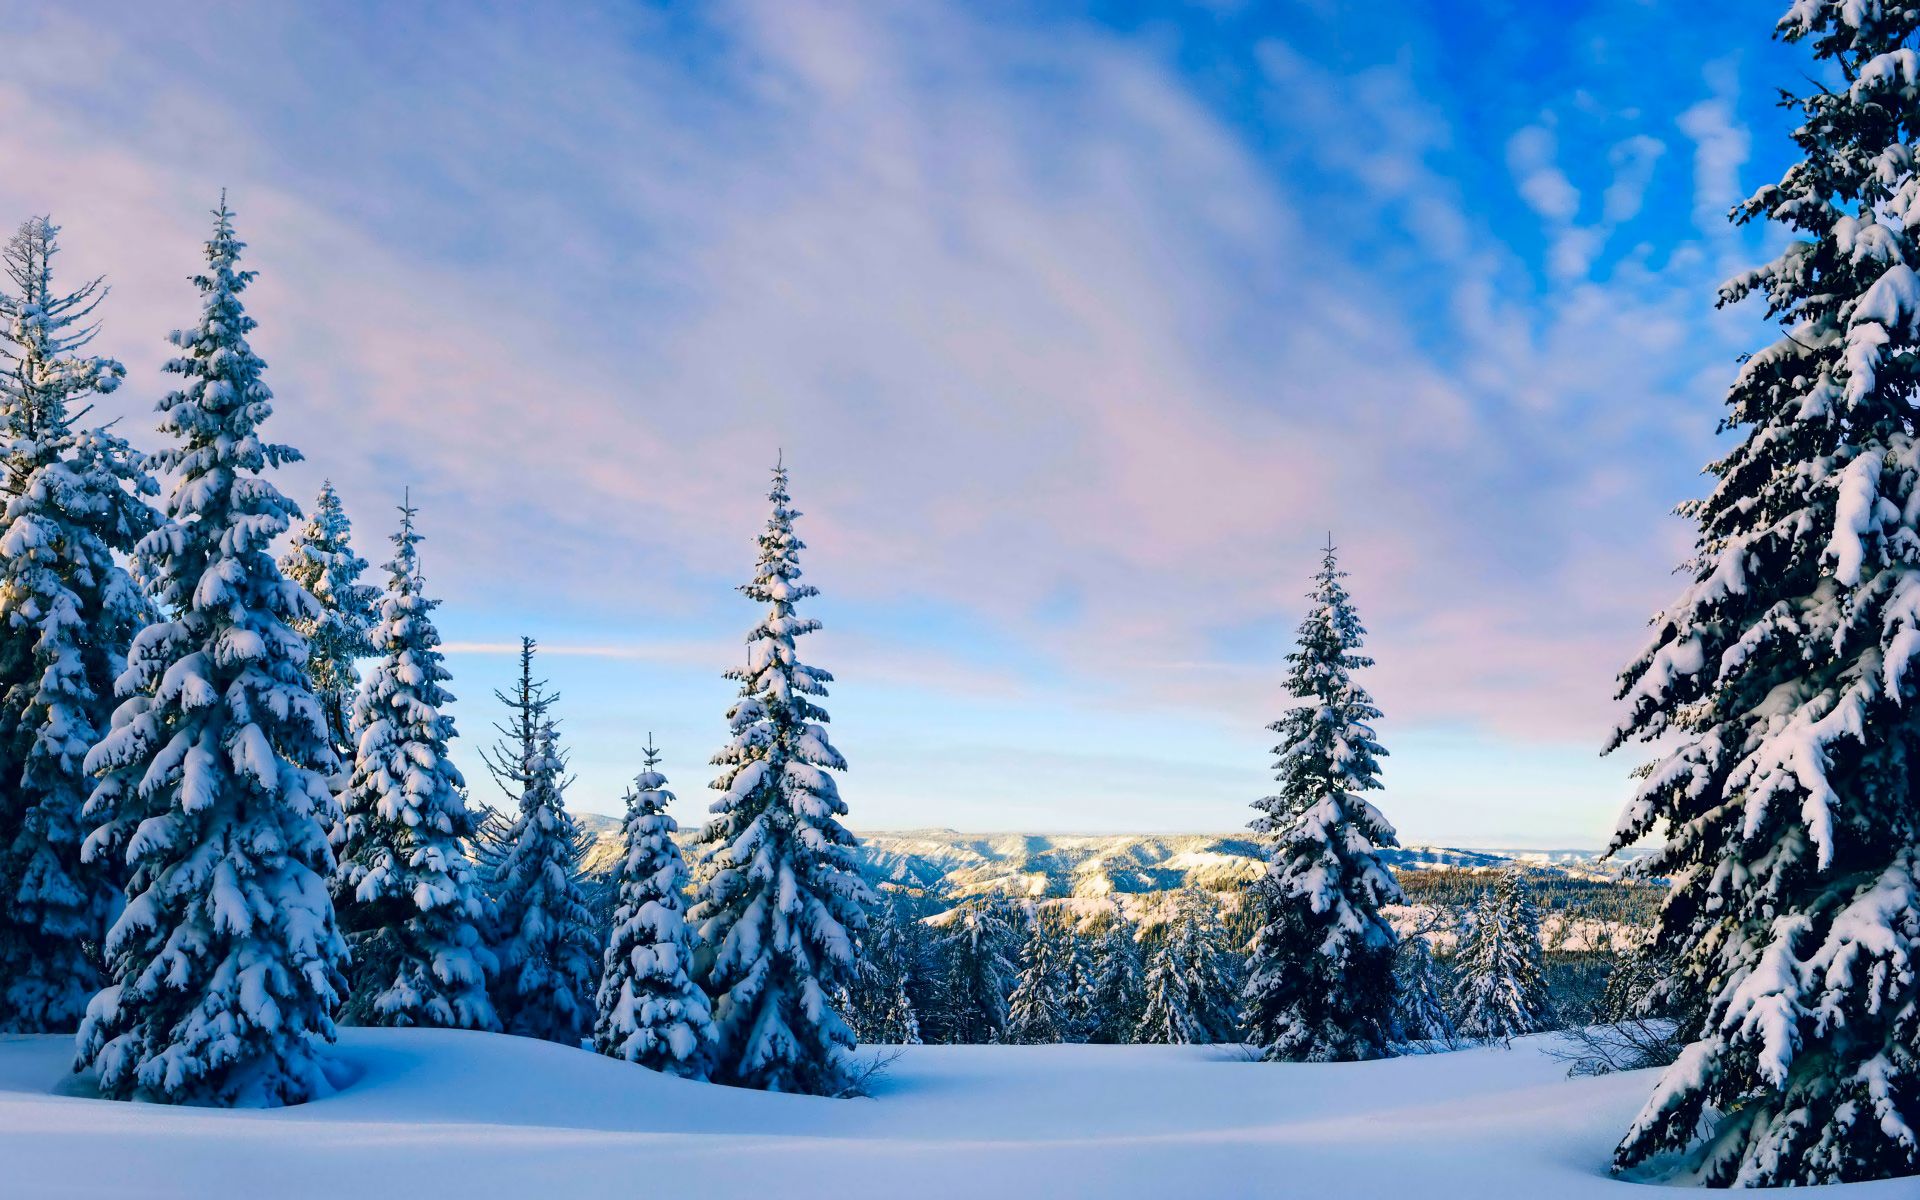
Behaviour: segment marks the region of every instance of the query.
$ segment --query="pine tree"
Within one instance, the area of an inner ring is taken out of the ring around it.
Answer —
[[[1144,967],[1135,927],[1117,912],[1104,929],[1094,957],[1091,1000],[1088,1008],[1095,1018],[1088,1040],[1108,1044],[1123,1044],[1131,1041],[1143,1014],[1144,1002]]]
[[[689,873],[673,836],[678,826],[666,810],[674,798],[657,768],[660,757],[649,736],[643,769],[626,798],[623,853],[614,870],[615,909],[596,1001],[594,1048],[603,1054],[688,1078],[705,1078],[713,1033],[708,999],[692,978],[692,937],[684,916]]]
[[[936,948],[941,970],[940,1002],[928,1017],[938,1034],[937,1041],[955,1044],[984,1044],[1005,1040],[1009,1018],[1008,999],[1018,976],[1007,954],[1016,939],[1001,902],[977,898],[962,904]]]
[[[116,559],[154,526],[156,516],[141,497],[158,491],[137,453],[103,429],[76,429],[76,402],[116,389],[124,373],[118,362],[85,353],[98,328],[90,319],[105,291],[99,278],[68,294],[55,290],[52,273],[58,230],[45,217],[26,221],[0,251],[6,289],[0,291],[0,531],[0,982],[0,1032],[72,1031],[101,978],[96,955],[116,901],[120,871],[81,868],[82,810],[93,783],[83,771],[84,756],[110,724],[114,687],[132,637],[149,615],[145,599]]]
[[[548,715],[539,724],[535,752],[525,766],[527,783],[516,817],[502,834],[489,889],[495,901],[500,977],[493,997],[505,1032],[577,1046],[592,1028],[599,939],[582,886],[581,868],[586,842],[564,804],[564,791],[569,782],[553,719]]]
[[[718,1027],[717,1080],[768,1090],[837,1095],[847,1090],[854,1036],[830,999],[857,979],[859,939],[874,897],[858,871],[856,840],[839,821],[847,810],[830,773],[847,765],[826,737],[827,714],[813,698],[825,695],[830,674],[799,662],[794,642],[820,625],[795,613],[795,605],[818,591],[802,583],[786,471],[776,467],[769,499],[774,507],[760,545],[755,579],[740,590],[768,611],[749,635],[747,665],[726,674],[742,686],[728,717],[733,739],[712,761],[722,767],[712,821],[702,830],[699,885],[691,915],[703,941],[702,974]]]
[[[1020,953],[1020,972],[1008,1004],[1007,1041],[1022,1044],[1047,1044],[1066,1040],[1067,964],[1062,932],[1036,912],[1028,924],[1027,935]]]
[[[449,757],[449,742],[456,736],[440,639],[430,614],[439,604],[424,595],[413,506],[403,503],[387,590],[366,642],[381,658],[360,690],[352,712],[353,761],[339,827],[339,864],[331,884],[339,921],[353,951],[344,1019],[355,1024],[497,1029],[499,1025],[486,989],[498,963],[482,936],[488,914],[484,893],[462,842],[475,836],[479,821],[466,803],[463,778]]]
[[[1083,1043],[1091,1041],[1100,1024],[1100,1015],[1095,1008],[1095,976],[1093,958],[1085,937],[1080,932],[1074,919],[1067,915],[1059,924],[1062,961],[1062,1040],[1071,1043]]]
[[[1454,995],[1458,1030],[1467,1037],[1504,1040],[1549,1028],[1551,1012],[1543,976],[1538,917],[1520,868],[1503,871],[1497,886],[1477,903],[1471,925],[1454,960],[1456,980]]]
[[[891,898],[869,915],[869,926],[857,984],[850,990],[849,1021],[860,1043],[902,1045],[919,1044],[922,1040],[918,1011],[911,997],[918,968],[915,945],[909,933],[914,923],[902,915],[899,899]]]
[[[318,617],[293,623],[309,644],[308,674],[314,693],[323,706],[334,747],[343,764],[350,763],[354,752],[352,737],[353,709],[359,684],[357,661],[377,653],[369,635],[377,618],[378,588],[359,582],[368,564],[351,549],[351,525],[332,484],[324,481],[312,515],[280,562],[283,574],[306,589],[319,604]]]
[[[1223,948],[1224,931],[1215,902],[1206,892],[1190,886],[1174,894],[1174,912],[1164,939],[1152,955],[1145,979],[1143,1013],[1134,1035],[1135,1042],[1165,1044],[1213,1044],[1237,1040],[1238,1024],[1234,1009],[1235,989],[1230,960]]]
[[[1453,1044],[1456,1037],[1455,1024],[1444,999],[1445,989],[1427,938],[1418,933],[1400,939],[1397,949],[1394,970],[1395,995],[1391,1018],[1392,1039],[1398,1044],[1421,1043]]]
[[[506,724],[495,724],[499,739],[491,750],[481,752],[484,763],[514,810],[519,809],[538,778],[542,761],[541,733],[560,694],[551,691],[546,681],[534,677],[533,664],[537,646],[535,639],[522,636],[519,657],[519,676],[511,692],[495,689],[495,699],[507,707],[509,714]],[[502,825],[482,841],[487,853],[482,860],[490,864],[496,862],[506,828]]]
[[[1677,964],[1664,996],[1676,1011],[1696,1014],[1691,1043],[1667,1071],[1615,1154],[1622,1169],[1681,1154],[1684,1169],[1710,1184],[1760,1186],[1862,1180],[1920,1171],[1920,810],[1914,803],[1920,639],[1920,446],[1915,442],[1920,334],[1920,179],[1912,162],[1920,121],[1913,52],[1920,10],[1907,4],[1795,0],[1776,32],[1808,45],[1837,83],[1782,100],[1804,120],[1793,134],[1800,160],[1733,210],[1737,223],[1776,222],[1794,235],[1775,260],[1722,285],[1722,305],[1760,294],[1783,336],[1747,359],[1730,388],[1722,426],[1738,443],[1712,467],[1712,493],[1681,510],[1699,526],[1687,587],[1654,621],[1649,644],[1620,677],[1627,714],[1611,740],[1666,743],[1619,820],[1616,847],[1658,830],[1666,841],[1646,868],[1673,881],[1657,934]]]
[[[171,618],[144,628],[132,644],[110,733],[87,755],[86,769],[100,778],[83,814],[97,826],[82,850],[87,862],[123,861],[131,868],[126,907],[105,938],[111,981],[90,1003],[79,1033],[79,1066],[95,1068],[103,1095],[178,1103],[273,1105],[303,1101],[324,1089],[324,1044],[332,1040],[346,954],[325,882],[333,864],[325,829],[337,812],[326,778],[335,765],[321,711],[305,680],[305,643],[289,622],[316,616],[310,596],[282,576],[268,550],[299,512],[263,475],[299,454],[259,438],[271,399],[246,336],[254,327],[239,298],[253,275],[236,267],[241,248],[223,200],[196,285],[204,298],[199,324],[171,337],[181,354],[165,366],[183,385],[160,400],[161,430],[178,441],[154,461],[174,478],[165,524],[137,546]]]
[[[1381,715],[1352,673],[1373,663],[1358,653],[1364,634],[1329,539],[1289,664],[1288,691],[1301,701],[1270,728],[1282,737],[1276,769],[1281,791],[1256,803],[1262,815],[1249,826],[1272,843],[1268,872],[1248,891],[1263,924],[1255,937],[1243,997],[1249,1033],[1269,1060],[1334,1061],[1377,1058],[1389,1053],[1395,934],[1379,908],[1404,901],[1397,884],[1376,853],[1377,847],[1397,845],[1394,830],[1365,796],[1380,787],[1378,761],[1384,754],[1370,725]]]

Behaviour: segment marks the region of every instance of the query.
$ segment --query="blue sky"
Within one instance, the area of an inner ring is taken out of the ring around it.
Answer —
[[[1670,508],[1696,491],[1735,356],[1759,343],[1759,313],[1713,311],[1714,285],[1759,256],[1767,234],[1728,227],[1726,207],[1786,164],[1777,88],[1802,83],[1803,53],[1769,41],[1771,11],[1746,4],[1588,3],[934,5],[773,0],[693,5],[9,5],[0,17],[12,64],[0,91],[0,216],[51,212],[64,229],[69,278],[105,272],[115,284],[100,345],[131,369],[117,402],[137,437],[163,384],[164,332],[192,318],[191,273],[212,202],[227,187],[261,279],[251,295],[284,437],[309,455],[280,482],[303,503],[331,475],[376,563],[404,484],[420,506],[472,773],[521,632],[541,638],[574,751],[577,807],[613,812],[649,731],[689,809],[702,797],[751,607],[730,589],[748,574],[774,455],[786,453],[825,629],[808,649],[840,678],[831,701],[855,827],[1120,831],[1234,829],[1266,785],[1285,654],[1318,542],[1333,531],[1369,627],[1389,761],[1384,806],[1409,841],[1593,845],[1609,832],[1633,756],[1602,758],[1613,674],[1636,647],[1690,539]]]

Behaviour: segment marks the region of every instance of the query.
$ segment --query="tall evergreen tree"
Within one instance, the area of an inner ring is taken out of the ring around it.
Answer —
[[[859,979],[850,992],[849,1021],[860,1043],[900,1045],[919,1044],[922,1040],[919,1015],[911,995],[919,967],[916,944],[911,932],[916,923],[902,913],[899,899],[891,898],[869,915],[868,935],[861,959]]]
[[[93,783],[83,769],[85,755],[106,729],[114,706],[113,687],[136,629],[149,616],[145,599],[116,559],[154,526],[156,516],[141,497],[158,491],[137,454],[105,429],[76,429],[76,404],[116,388],[124,374],[118,362],[86,353],[97,327],[90,318],[105,290],[98,278],[67,294],[55,289],[52,268],[58,230],[47,218],[25,222],[0,250],[0,494],[5,497],[0,519],[0,1032],[72,1031],[101,979],[96,955],[117,899],[120,871],[81,868],[82,810]]]
[[[1087,1039],[1098,1043],[1119,1044],[1130,1042],[1143,1014],[1145,969],[1135,927],[1117,912],[1101,933],[1094,956],[1091,1000],[1088,1008],[1095,1019]]]
[[[1175,892],[1173,915],[1163,941],[1150,958],[1144,985],[1144,1010],[1133,1039],[1139,1042],[1167,1044],[1212,1044],[1238,1040],[1232,963],[1224,948],[1225,931],[1214,899],[1201,889],[1189,886]]]
[[[493,1000],[506,1032],[577,1046],[592,1028],[600,942],[582,884],[581,868],[586,842],[564,804],[564,790],[569,782],[553,719],[547,715],[538,729],[537,749],[527,765],[527,785],[516,817],[501,835],[490,886],[495,903],[500,973]]]
[[[1503,871],[1497,886],[1480,900],[1453,964],[1456,981],[1454,993],[1458,1030],[1469,1037],[1504,1040],[1548,1028],[1551,1010],[1543,975],[1538,916],[1520,868]]]
[[[1068,964],[1063,936],[1056,924],[1036,912],[1028,923],[1027,935],[1020,952],[1020,972],[1008,1004],[1007,1041],[1024,1044],[1043,1044],[1065,1041],[1067,1034]]]
[[[1695,1019],[1691,1043],[1670,1067],[1617,1150],[1624,1169],[1684,1151],[1685,1166],[1708,1183],[1761,1186],[1860,1180],[1920,1171],[1920,807],[1914,804],[1920,643],[1920,458],[1914,402],[1920,386],[1920,180],[1912,157],[1920,126],[1913,47],[1920,11],[1911,4],[1795,0],[1776,32],[1805,44],[1840,83],[1782,98],[1803,120],[1792,135],[1800,160],[1733,210],[1736,223],[1775,222],[1793,235],[1773,261],[1722,285],[1721,305],[1760,294],[1783,336],[1747,359],[1730,388],[1722,426],[1738,443],[1710,468],[1715,488],[1681,510],[1699,525],[1686,588],[1655,620],[1649,644],[1620,677],[1626,713],[1610,744],[1661,739],[1673,748],[1647,772],[1620,819],[1616,847],[1660,830],[1666,841],[1646,869],[1672,881],[1657,937],[1677,963],[1663,1000]]]
[[[684,916],[689,873],[673,836],[678,826],[666,810],[674,798],[657,768],[660,757],[649,736],[643,769],[627,796],[623,854],[614,871],[615,909],[596,1002],[594,1048],[600,1053],[684,1077],[703,1078],[707,1070],[713,1033],[708,999],[692,978],[692,938]]]
[[[1000,901],[976,898],[962,904],[935,948],[941,976],[939,1002],[927,1016],[941,1042],[956,1044],[980,1044],[1004,1041],[1009,1019],[1008,1000],[1018,975],[1007,954],[1017,940]]]
[[[425,596],[412,505],[403,503],[387,590],[367,642],[381,657],[358,694],[352,715],[354,756],[339,827],[339,863],[332,885],[340,925],[353,951],[344,1020],[361,1024],[498,1029],[487,988],[498,962],[485,943],[486,899],[463,844],[475,835],[479,820],[466,803],[463,777],[449,757],[449,743],[456,735],[445,683],[449,678],[431,614],[439,603]]]
[[[1365,796],[1380,787],[1378,761],[1384,754],[1370,726],[1381,714],[1352,674],[1373,662],[1359,653],[1364,635],[1329,538],[1289,663],[1288,692],[1301,701],[1270,728],[1281,736],[1276,769],[1281,791],[1256,803],[1261,815],[1249,826],[1270,841],[1269,871],[1248,891],[1263,923],[1254,939],[1243,998],[1248,1029],[1268,1060],[1338,1061],[1381,1057],[1389,1052],[1395,932],[1379,909],[1404,898],[1376,851],[1397,844],[1393,828]]]
[[[767,611],[748,637],[746,666],[726,673],[742,687],[728,718],[733,738],[713,760],[723,771],[713,786],[722,793],[701,836],[700,881],[691,915],[703,941],[702,974],[718,1027],[717,1080],[769,1090],[839,1095],[852,1083],[849,1055],[855,1037],[830,999],[855,981],[866,907],[876,900],[859,873],[855,838],[839,821],[847,812],[831,773],[847,766],[826,736],[827,713],[813,698],[825,695],[831,675],[798,660],[795,642],[820,624],[796,614],[795,604],[818,593],[802,582],[786,470],[776,467],[771,492],[772,514],[761,536],[755,578],[740,590]]]
[[[289,622],[316,616],[311,597],[280,574],[269,547],[299,513],[264,474],[299,455],[259,437],[272,405],[239,296],[254,275],[237,267],[241,247],[223,200],[197,283],[204,305],[196,327],[171,335],[181,354],[165,366],[182,384],[160,401],[161,429],[177,442],[154,461],[174,478],[163,525],[137,546],[171,618],[145,627],[132,644],[110,733],[87,756],[85,767],[100,778],[84,813],[97,826],[82,850],[89,862],[124,861],[131,869],[126,906],[105,939],[111,981],[90,1003],[78,1037],[79,1065],[94,1067],[105,1096],[182,1103],[271,1105],[303,1101],[326,1087],[322,1066],[347,959],[326,884],[332,861],[325,830],[337,811],[326,778],[335,765],[323,716],[305,678],[306,644]]]
[[[319,616],[293,623],[309,643],[308,675],[315,694],[323,706],[334,748],[344,765],[351,762],[354,751],[352,739],[353,711],[360,678],[356,662],[377,652],[371,640],[380,589],[359,582],[368,562],[352,551],[350,523],[332,483],[323,482],[311,516],[279,563],[285,576],[305,588],[318,603]]]

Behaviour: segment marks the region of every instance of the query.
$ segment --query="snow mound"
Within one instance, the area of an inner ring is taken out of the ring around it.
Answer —
[[[289,1110],[219,1112],[89,1099],[85,1079],[67,1074],[72,1042],[60,1037],[0,1037],[0,1158],[11,1195],[128,1196],[408,1197],[875,1196],[1219,1197],[1297,1195],[1356,1197],[1633,1197],[1644,1193],[1603,1173],[1611,1148],[1653,1083],[1646,1072],[1570,1081],[1536,1037],[1502,1048],[1356,1064],[1258,1064],[1234,1048],[1137,1046],[911,1047],[889,1066],[870,1099],[839,1101],[755,1093],[683,1081],[590,1053],[527,1039],[462,1031],[346,1029],[338,1055],[354,1079],[338,1094]],[[1846,1188],[1848,1197],[1911,1196],[1911,1180]]]

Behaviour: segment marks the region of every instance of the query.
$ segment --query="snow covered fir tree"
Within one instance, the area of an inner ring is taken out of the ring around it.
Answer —
[[[930,1040],[960,1044],[994,1043],[1006,1040],[1009,1018],[1008,1001],[1019,976],[1009,953],[1017,953],[1018,941],[1002,902],[977,897],[960,904],[951,914],[935,947],[938,1000],[924,1015],[923,1024],[932,1031]]]
[[[1542,968],[1538,913],[1530,897],[1523,871],[1515,867],[1502,873],[1495,887],[1477,904],[1452,966],[1456,980],[1454,994],[1458,1031],[1470,1038],[1506,1040],[1548,1027],[1550,1009]]]
[[[1677,1011],[1696,1014],[1688,1044],[1627,1132],[1615,1159],[1626,1170],[1684,1153],[1684,1168],[1709,1184],[1760,1186],[1862,1180],[1920,1171],[1920,813],[1914,802],[1920,638],[1920,455],[1913,398],[1920,387],[1920,181],[1912,162],[1920,118],[1913,54],[1920,10],[1905,5],[1797,0],[1777,28],[1837,80],[1788,95],[1799,161],[1734,209],[1737,222],[1773,222],[1790,234],[1776,259],[1723,285],[1723,305],[1758,295],[1782,334],[1745,361],[1727,396],[1723,425],[1738,441],[1712,468],[1712,492],[1683,510],[1699,527],[1685,589],[1654,621],[1650,640],[1620,679],[1626,714],[1611,743],[1658,739],[1673,746],[1647,773],[1619,821],[1616,846],[1664,834],[1648,871],[1674,880],[1657,937],[1676,959],[1663,998]]]
[[[1014,991],[1008,1001],[1007,1041],[1017,1043],[1050,1043],[1070,1040],[1072,1030],[1068,1008],[1071,967],[1068,934],[1061,924],[1037,913],[1030,919],[1027,935],[1020,952],[1020,969]]]
[[[1145,977],[1143,1012],[1132,1040],[1145,1043],[1178,1044],[1214,1044],[1239,1040],[1240,1024],[1235,1007],[1236,989],[1216,900],[1200,889],[1189,886],[1174,893],[1173,910],[1161,944],[1151,955]]]
[[[377,653],[369,634],[377,618],[375,609],[379,588],[359,582],[368,565],[351,547],[351,525],[331,481],[323,482],[311,515],[280,562],[283,574],[306,589],[319,605],[319,616],[293,624],[308,641],[308,677],[325,713],[334,747],[344,766],[352,761],[353,706],[359,685],[357,661]]]
[[[855,1081],[849,1055],[855,1037],[832,1001],[859,979],[859,947],[874,896],[859,872],[855,839],[839,820],[848,812],[831,773],[847,767],[825,732],[828,715],[818,702],[832,676],[799,660],[796,642],[820,623],[798,615],[796,605],[818,593],[802,576],[786,469],[776,466],[768,499],[773,507],[759,547],[755,578],[740,590],[766,612],[748,635],[746,664],[726,674],[741,686],[727,718],[733,737],[713,760],[721,769],[713,818],[701,832],[697,896],[690,915],[701,941],[700,977],[712,1001],[717,1034],[714,1078],[746,1087],[824,1095],[843,1094]]]
[[[1391,1030],[1394,1043],[1400,1046],[1424,1043],[1452,1044],[1457,1032],[1453,1015],[1447,1005],[1446,990],[1434,955],[1426,937],[1418,932],[1400,938],[1394,968],[1394,1003],[1391,1014]]]
[[[124,371],[117,361],[86,352],[97,330],[91,318],[106,289],[99,278],[64,293],[53,284],[58,228],[44,217],[27,220],[0,250],[0,453],[6,498],[0,517],[0,1031],[24,1033],[73,1030],[101,979],[96,955],[115,905],[120,872],[108,864],[82,868],[82,809],[94,783],[82,768],[87,753],[108,727],[128,644],[148,615],[145,599],[119,562],[156,520],[143,497],[157,491],[138,454],[106,430],[75,427],[77,407],[118,387]]]
[[[683,1077],[702,1078],[707,1072],[713,1034],[710,1006],[705,993],[692,978],[692,937],[685,918],[688,870],[673,836],[678,826],[667,810],[674,798],[658,768],[660,757],[649,736],[642,771],[627,796],[622,854],[613,871],[615,906],[597,995],[593,1043],[597,1052]]]
[[[326,1089],[324,1046],[332,1040],[347,953],[326,886],[332,860],[325,832],[336,811],[326,777],[336,766],[322,712],[305,678],[306,645],[291,623],[318,615],[310,596],[282,575],[269,550],[298,514],[265,473],[300,456],[260,437],[272,407],[240,296],[254,276],[238,266],[242,247],[223,199],[196,284],[203,304],[197,324],[171,337],[179,352],[164,368],[181,382],[159,402],[161,430],[175,440],[153,463],[173,477],[163,524],[136,547],[166,617],[142,629],[131,645],[111,729],[86,757],[86,769],[100,777],[83,813],[96,826],[82,848],[85,862],[127,865],[126,906],[105,937],[110,980],[89,1004],[78,1035],[79,1063],[95,1069],[102,1095],[173,1103],[274,1105],[300,1102]]]
[[[507,1032],[572,1045],[580,1043],[592,1029],[601,940],[582,886],[581,865],[585,841],[564,802],[569,778],[552,716],[539,717],[533,754],[525,763],[525,784],[516,813],[500,834],[487,889],[495,902],[496,953],[500,969],[493,995],[496,1012]]]
[[[1381,715],[1353,674],[1372,663],[1359,653],[1365,633],[1347,590],[1330,537],[1289,662],[1287,690],[1300,701],[1270,728],[1281,736],[1276,769],[1280,791],[1255,803],[1261,815],[1249,826],[1272,844],[1269,870],[1248,892],[1260,920],[1244,982],[1244,1018],[1249,1035],[1269,1060],[1335,1061],[1377,1058],[1390,1052],[1395,935],[1380,908],[1402,900],[1399,887],[1375,851],[1397,844],[1394,830],[1366,796],[1380,787],[1378,759],[1384,755],[1371,726]]]
[[[923,1040],[919,1012],[912,997],[920,968],[921,941],[918,935],[919,923],[903,911],[902,901],[890,895],[870,913],[857,982],[850,988],[848,1020],[860,1042],[899,1045],[919,1044]]]
[[[1139,946],[1137,929],[1117,912],[1105,925],[1094,951],[1088,1011],[1093,1019],[1088,1030],[1088,1040],[1098,1043],[1116,1044],[1130,1042],[1139,1023],[1144,1003],[1144,982],[1145,966]]]
[[[343,1019],[356,1024],[494,1029],[499,1025],[487,991],[498,964],[483,935],[489,917],[486,898],[464,844],[478,832],[479,819],[467,806],[463,777],[448,755],[455,735],[447,671],[432,613],[439,603],[425,596],[413,506],[402,505],[387,588],[366,643],[380,656],[355,699],[351,723],[354,754],[338,830],[338,863],[332,886],[339,923],[353,953]]]

